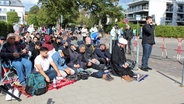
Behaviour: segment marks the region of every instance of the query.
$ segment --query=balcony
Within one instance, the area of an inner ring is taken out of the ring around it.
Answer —
[[[128,11],[131,15],[131,13],[144,12],[148,12],[148,10],[149,12],[148,7],[143,7],[141,8],[132,8],[134,9],[130,8],[129,7]]]
[[[172,17],[166,17],[166,20],[164,21],[168,21],[166,22],[172,21]]]
[[[136,18],[137,17],[128,17],[129,21],[137,21]],[[139,21],[146,21],[146,16],[141,16],[141,20]]]

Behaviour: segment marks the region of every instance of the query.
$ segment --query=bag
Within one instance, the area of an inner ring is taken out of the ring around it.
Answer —
[[[66,79],[71,80],[77,81],[81,79],[80,78],[78,74],[72,74],[74,75],[70,75],[66,76]]]
[[[83,72],[79,72],[78,74],[80,78],[80,79],[85,80],[87,80],[90,75],[89,74],[87,71],[81,71]]]
[[[43,76],[39,73],[31,73],[33,74],[29,74],[26,82],[26,86],[25,90],[27,94],[34,95],[41,95],[45,93],[46,93],[47,89],[47,86],[46,81],[45,81]]]

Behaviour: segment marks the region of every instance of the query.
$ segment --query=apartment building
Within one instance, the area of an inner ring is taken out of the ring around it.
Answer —
[[[133,0],[133,1],[128,3],[127,18],[128,18],[130,22],[132,22],[136,23],[136,15],[137,15],[141,16],[141,20],[138,21],[141,23],[145,23],[145,18],[148,16],[152,16],[154,21],[159,25],[171,25],[175,26],[184,25],[184,0]]]
[[[25,9],[23,5],[20,0],[0,0],[0,20],[5,21],[7,21],[7,12],[12,11],[13,11],[17,12],[19,19],[19,24],[24,24],[25,22],[24,15],[25,17]]]

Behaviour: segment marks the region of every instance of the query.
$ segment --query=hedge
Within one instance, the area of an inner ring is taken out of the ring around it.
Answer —
[[[13,25],[7,23],[3,21],[0,21],[0,36],[5,36],[6,37],[8,33],[12,33],[13,31]]]
[[[176,38],[184,38],[184,26],[164,26],[158,25],[160,26],[156,26],[155,32],[155,36],[160,37]],[[136,30],[138,25],[138,35],[140,32],[140,25],[142,24],[137,24],[139,25],[130,23],[129,24],[132,29],[133,29],[135,28]],[[123,27],[125,30],[126,24],[124,23],[118,23],[119,28],[120,27]]]

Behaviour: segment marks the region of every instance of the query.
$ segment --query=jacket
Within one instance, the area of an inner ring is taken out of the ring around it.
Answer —
[[[151,45],[155,44],[154,33],[155,26],[153,25],[145,24],[142,29],[143,30],[142,35],[142,44],[151,44]]]

